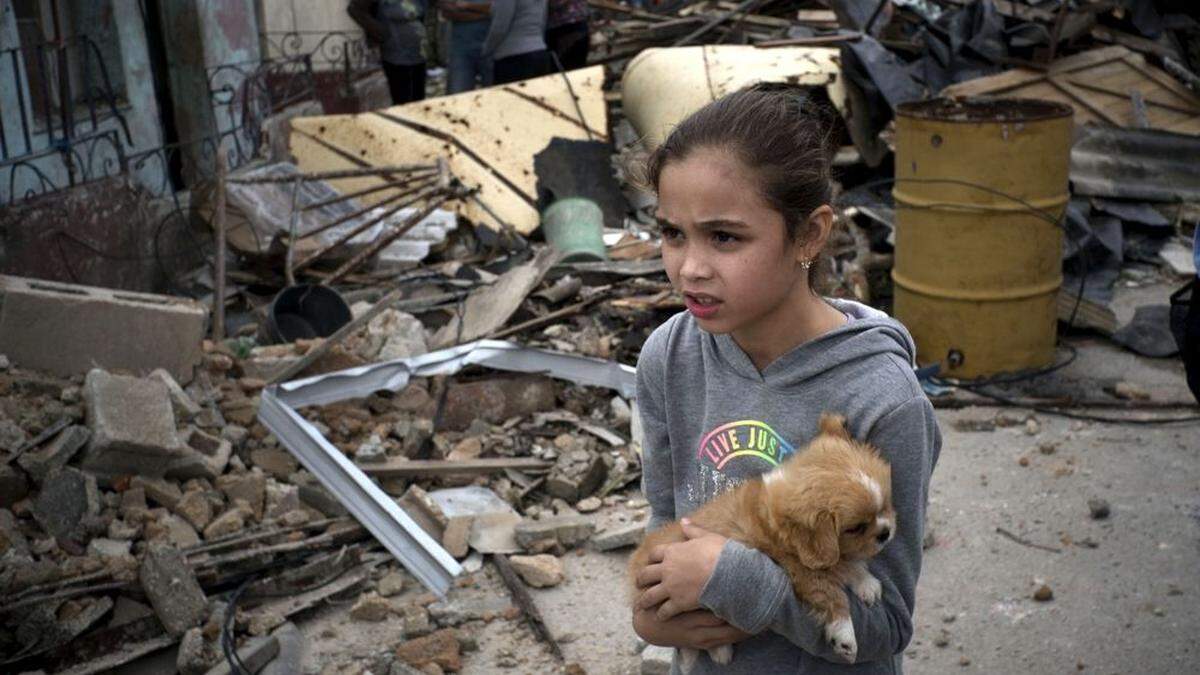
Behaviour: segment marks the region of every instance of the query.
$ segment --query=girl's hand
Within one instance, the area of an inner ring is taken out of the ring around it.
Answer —
[[[656,616],[654,610],[641,610],[635,609],[633,615],[633,625],[636,633],[649,643],[668,647],[700,649],[711,649],[744,640],[751,635],[730,625],[707,610],[696,610],[680,614],[667,621],[659,621]]]
[[[650,563],[639,572],[637,579],[638,586],[644,589],[636,604],[636,609],[646,610],[657,606],[656,614],[659,621],[665,621],[683,612],[699,609],[699,596],[715,567],[721,551],[727,539],[697,526],[685,518],[680,522],[687,541],[659,546],[651,551]]]

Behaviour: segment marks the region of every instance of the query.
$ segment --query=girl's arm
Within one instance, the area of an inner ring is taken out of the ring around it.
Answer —
[[[893,503],[897,513],[897,534],[869,564],[869,569],[882,583],[883,597],[869,608],[854,593],[849,593],[850,611],[858,647],[857,662],[884,660],[904,651],[912,636],[915,589],[920,570],[929,479],[940,448],[941,438],[930,402],[921,394],[894,408],[874,425],[866,441],[877,447],[892,464]],[[843,662],[824,640],[823,626],[811,616],[809,608],[796,599],[786,572],[762,553],[730,540],[723,548],[715,568],[700,596],[699,604],[749,634],[771,629],[811,654],[832,662]]]
[[[482,54],[489,57],[493,55],[500,44],[510,31],[515,13],[517,0],[494,0],[491,7],[492,19],[487,36],[482,47]]]

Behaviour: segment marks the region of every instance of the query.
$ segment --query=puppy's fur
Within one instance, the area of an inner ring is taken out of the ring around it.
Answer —
[[[881,583],[867,571],[866,560],[875,555],[893,536],[897,525],[891,501],[891,467],[874,448],[851,439],[841,416],[823,414],[818,437],[771,472],[746,481],[705,504],[689,516],[696,525],[764,552],[789,573],[797,597],[809,605],[817,618],[825,625],[825,636],[835,651],[852,662],[858,649],[843,586],[848,586],[868,605],[881,597]],[[636,588],[636,575],[646,565],[655,546],[686,540],[678,521],[649,534],[631,558],[630,573],[634,598],[643,590]],[[711,659],[725,665],[733,659],[731,645],[709,650]],[[689,672],[698,657],[698,650],[683,649],[680,656],[684,672]]]

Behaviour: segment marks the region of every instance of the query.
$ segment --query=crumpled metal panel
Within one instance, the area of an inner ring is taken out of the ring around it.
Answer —
[[[1200,137],[1148,129],[1122,129],[1088,125],[1077,128],[1076,137],[1071,153],[1070,179],[1074,194],[1163,202],[1200,201]]]

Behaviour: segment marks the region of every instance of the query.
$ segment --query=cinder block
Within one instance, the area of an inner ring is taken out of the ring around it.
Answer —
[[[143,375],[163,367],[179,382],[190,382],[194,368],[201,360],[207,308],[190,299],[44,281],[35,279],[0,275],[0,350],[17,366],[68,376],[87,372],[90,368],[124,369]]]

